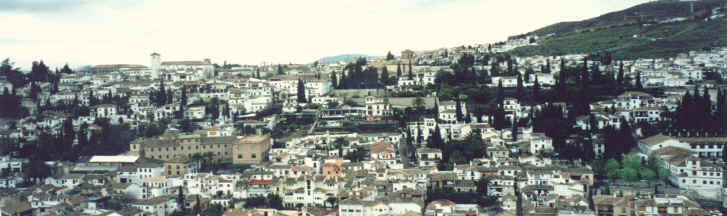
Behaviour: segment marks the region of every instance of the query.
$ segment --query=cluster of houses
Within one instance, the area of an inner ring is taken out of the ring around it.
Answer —
[[[119,64],[93,66],[89,70],[61,76],[57,94],[50,94],[51,84],[41,83],[40,103],[76,103],[90,107],[89,114],[71,118],[75,129],[85,123],[97,131],[96,119],[107,119],[113,124],[127,124],[134,130],[146,124],[175,118],[180,112],[201,127],[197,131],[184,133],[173,125],[160,136],[136,139],[129,144],[129,151],[120,155],[98,155],[75,162],[47,162],[53,175],[42,179],[23,176],[29,160],[16,157],[11,150],[37,140],[41,132],[55,134],[71,114],[47,111],[35,114],[40,104],[25,98],[21,104],[30,110],[30,116],[0,125],[0,141],[8,154],[0,158],[0,193],[4,194],[0,209],[1,215],[170,215],[177,211],[221,205],[226,210],[224,215],[432,215],[514,215],[518,207],[529,215],[710,215],[696,200],[725,200],[722,153],[727,141],[726,137],[672,137],[661,134],[640,139],[636,150],[642,158],[657,157],[671,173],[668,182],[673,186],[612,185],[610,190],[593,190],[597,181],[593,166],[548,158],[554,150],[552,138],[531,128],[496,130],[486,116],[476,116],[465,102],[442,100],[435,93],[422,97],[391,97],[391,92],[407,92],[411,86],[426,87],[435,83],[437,73],[453,71],[447,65],[462,55],[496,52],[530,44],[538,38],[523,37],[499,44],[457,48],[418,53],[406,50],[398,60],[371,61],[370,65],[387,67],[390,72],[402,67],[404,75],[385,89],[351,90],[336,89],[328,74],[344,70],[344,63],[317,64],[313,67],[298,65],[272,65],[217,68],[207,59],[200,61],[162,61],[159,53],[151,54],[151,66]],[[664,113],[676,110],[686,86],[697,83],[712,87],[703,81],[703,70],[725,74],[727,48],[710,51],[691,52],[671,59],[642,59],[624,62],[626,75],[632,77],[640,74],[645,88],[667,88],[664,95],[657,96],[638,91],[628,91],[611,99],[590,103],[593,116],[579,116],[573,126],[581,129],[619,127],[624,123],[658,123],[665,119]],[[445,151],[427,146],[427,142],[436,131],[443,140],[466,140],[473,134],[487,146],[484,156],[463,164],[453,164],[451,171],[441,169]],[[537,77],[524,83],[525,88],[536,82],[545,88],[556,85],[554,75],[541,69],[551,61],[549,71],[558,72],[561,58],[569,65],[579,63],[585,55],[570,55],[557,57],[523,57],[516,60],[532,66]],[[513,122],[527,119],[546,104],[527,104],[508,96],[503,103],[506,121]],[[308,115],[316,120],[305,133],[288,134],[277,140],[268,133],[284,120]],[[428,197],[434,191],[457,193],[483,193],[494,200],[494,207],[442,199],[433,200]],[[416,106],[436,110],[436,114],[405,122],[402,127],[392,121],[400,110]],[[278,195],[284,209],[244,208],[246,199]],[[382,131],[349,131],[340,129],[351,122],[382,125],[395,129]],[[494,76],[492,84],[510,88],[517,86],[517,76]],[[99,102],[110,96],[128,97],[128,106]],[[593,141],[595,155],[600,158],[605,152],[604,142]],[[169,99],[161,105],[151,97],[163,89]],[[255,133],[240,132],[239,122],[257,129]],[[223,102],[217,111],[210,110],[208,104],[215,100]],[[568,103],[550,103],[567,113]],[[603,71],[618,71],[618,65],[601,66]],[[306,102],[298,100],[301,81]],[[486,70],[491,66],[475,63],[475,70]],[[29,89],[16,89],[18,95],[29,95]],[[185,203],[177,202],[179,194],[185,197]],[[262,113],[279,107],[281,112]],[[13,87],[3,80],[0,86]],[[215,169],[221,163],[229,166]]]

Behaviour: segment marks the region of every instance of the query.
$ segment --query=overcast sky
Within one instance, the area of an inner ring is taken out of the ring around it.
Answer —
[[[349,53],[383,55],[390,50],[396,54],[405,49],[426,50],[470,44],[503,41],[509,36],[529,32],[541,27],[563,21],[576,21],[627,8],[649,0],[416,0],[236,0],[224,1],[202,0],[196,1],[174,0],[0,0],[0,53],[0,58],[10,57],[21,68],[28,69],[31,61],[42,59],[53,68],[69,62],[73,67],[82,65],[127,63],[149,65],[151,52],[160,52],[163,60],[199,60],[210,57],[213,62],[256,64],[264,62],[309,63],[321,57]]]

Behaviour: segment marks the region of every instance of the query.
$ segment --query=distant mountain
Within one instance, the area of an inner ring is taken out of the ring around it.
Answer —
[[[535,46],[527,46],[514,49],[511,53],[521,56],[544,55],[559,55],[579,53],[591,54],[609,52],[616,58],[623,59],[661,57],[667,57],[687,51],[727,45],[727,19],[724,15],[727,10],[725,0],[699,0],[692,3],[683,1],[671,0],[663,0],[641,4],[621,11],[613,12],[582,21],[557,23],[528,33],[537,35],[541,37]],[[714,17],[709,21],[704,21],[707,16]]]
[[[372,59],[381,58],[376,56],[371,56],[363,54],[343,54],[341,55],[340,55],[325,57],[318,59],[317,62],[322,63],[329,63],[343,61],[348,61],[353,60],[357,58],[363,57],[368,59]]]

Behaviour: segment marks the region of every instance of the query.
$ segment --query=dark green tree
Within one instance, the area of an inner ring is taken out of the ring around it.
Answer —
[[[397,78],[401,78],[402,74],[401,63],[398,63],[397,66],[397,70],[396,72]]]
[[[279,75],[284,75],[284,71],[282,65],[278,64],[277,73]]]
[[[525,89],[524,89],[522,76],[519,72],[517,75],[517,84],[516,88],[517,92],[517,98],[520,100],[524,100],[526,95],[525,94]]]
[[[306,103],[307,101],[306,97],[305,88],[304,82],[300,79],[298,80],[297,93],[297,101],[300,103]]]
[[[389,75],[388,70],[386,66],[385,65],[382,69],[380,83],[385,84],[389,84]]]
[[[641,79],[641,72],[639,71],[637,71],[636,78],[636,85],[635,85],[637,89],[642,89],[643,87]]]
[[[331,73],[331,83],[333,87],[333,88],[337,88],[339,87],[338,82],[337,75],[336,77],[336,72],[334,71],[332,72]]]
[[[618,86],[623,85],[624,77],[624,67],[623,62],[622,60],[619,64],[619,70],[617,76],[617,84],[620,85]]]
[[[186,212],[186,207],[185,196],[183,192],[183,188],[184,187],[180,186],[178,188],[178,193],[176,201],[180,211],[181,215],[186,215],[187,211]]]
[[[65,64],[61,70],[60,69],[60,73],[66,74],[70,74],[74,73],[72,69],[69,69],[71,68],[67,65],[69,64]]]

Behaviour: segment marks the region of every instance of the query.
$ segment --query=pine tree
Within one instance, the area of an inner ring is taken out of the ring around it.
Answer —
[[[305,103],[307,102],[305,93],[305,89],[304,82],[300,79],[298,80],[297,95],[297,99],[299,103]]]

